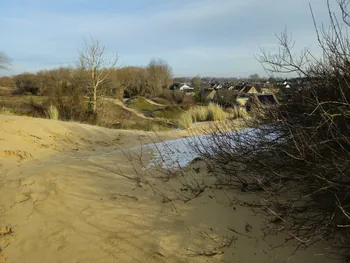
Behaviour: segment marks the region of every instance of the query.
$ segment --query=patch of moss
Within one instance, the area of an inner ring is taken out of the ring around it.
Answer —
[[[171,120],[178,119],[184,112],[182,109],[177,106],[168,106],[166,107],[152,112],[151,116],[153,117],[165,119]]]
[[[100,109],[98,113],[98,120],[97,124],[104,127],[120,129],[129,129],[151,131],[161,131],[168,130],[174,128],[174,124],[162,120],[145,118],[140,116],[133,111],[119,105],[106,101]]]
[[[169,105],[171,104],[170,101],[166,100],[168,99],[162,98],[154,98],[151,100],[159,104],[165,105]]]
[[[156,105],[149,103],[145,98],[141,97],[137,97],[132,99],[131,99],[127,102],[127,106],[133,109],[140,111],[151,111],[158,110],[160,107]]]

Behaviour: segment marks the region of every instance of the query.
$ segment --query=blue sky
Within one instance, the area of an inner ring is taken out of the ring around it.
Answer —
[[[159,0],[56,0],[0,0],[0,23],[1,33],[0,50],[6,53],[12,60],[11,72],[0,72],[0,74],[14,74],[25,71],[30,72],[46,68],[74,65],[85,38],[91,35],[108,48],[108,52],[117,53],[119,57],[118,66],[135,65],[146,65],[151,58],[162,58],[171,65],[176,76],[193,76],[199,74],[203,76],[246,76],[252,73],[264,74],[263,69],[253,56],[259,52],[259,46],[272,51],[277,49],[275,33],[283,31],[286,26],[296,41],[296,52],[306,45],[317,53],[318,49],[308,3],[312,4],[318,22],[327,22],[326,0]]]

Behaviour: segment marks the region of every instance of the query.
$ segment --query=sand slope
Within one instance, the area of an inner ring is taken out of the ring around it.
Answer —
[[[124,177],[133,177],[135,173],[132,166],[123,152],[135,146],[159,140],[157,136],[141,132],[112,130],[87,125],[21,117],[0,115],[0,227],[11,227],[12,233],[0,234],[0,260],[13,263],[64,262],[198,262],[284,262],[293,251],[294,247],[287,247],[275,250],[270,248],[283,240],[283,236],[264,237],[261,231],[264,226],[264,219],[256,215],[249,209],[229,201],[227,197],[233,198],[233,194],[208,188],[200,197],[185,203],[180,200],[164,203],[164,197],[154,194],[151,188],[145,185],[138,187],[135,182]],[[322,253],[323,246],[297,253],[289,262],[332,262],[323,255],[315,255]],[[173,195],[159,180],[150,178],[151,185],[166,194]],[[160,133],[162,139],[174,139],[184,136],[184,131]],[[188,167],[191,176],[202,178],[206,177],[204,172],[198,173]],[[253,198],[240,194],[235,194],[240,198]],[[150,159],[149,153],[145,152],[145,159]],[[175,181],[173,187],[179,187]]]

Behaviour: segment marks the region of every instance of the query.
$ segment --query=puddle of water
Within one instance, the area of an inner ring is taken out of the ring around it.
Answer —
[[[165,168],[177,168],[186,166],[196,158],[200,156],[200,152],[213,153],[217,150],[218,145],[227,147],[226,149],[233,147],[235,147],[235,143],[232,138],[232,135],[239,135],[240,139],[240,145],[244,144],[245,138],[249,138],[250,143],[255,140],[259,142],[262,135],[261,129],[248,128],[240,131],[230,132],[220,135],[202,135],[158,143],[143,146],[151,149],[153,153],[153,157],[147,167],[158,166]],[[269,140],[273,140],[277,138],[277,136],[272,134],[263,137]]]

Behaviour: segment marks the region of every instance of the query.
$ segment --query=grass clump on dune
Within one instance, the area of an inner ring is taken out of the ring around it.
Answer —
[[[217,104],[210,103],[208,106],[208,110],[207,119],[205,120],[212,121],[221,121],[225,120],[228,116],[228,114]]]
[[[199,122],[208,120],[209,110],[208,112],[208,107],[202,106],[196,106],[198,107],[191,108],[189,111],[189,113],[192,117],[194,122]]]
[[[227,111],[229,115],[229,118],[232,119],[244,118],[245,119],[249,118],[249,114],[248,113],[244,107],[240,107],[236,106],[232,108],[229,108]]]
[[[193,123],[193,119],[192,115],[188,112],[187,112],[183,114],[180,118],[178,122],[180,126],[181,126],[185,128],[190,128]]]
[[[59,118],[59,114],[58,110],[55,106],[51,105],[46,112],[47,118],[51,119],[52,120],[58,120]]]
[[[207,106],[197,106],[192,108],[188,111],[181,115],[180,119],[179,120],[179,125],[183,126],[185,128],[189,128],[194,122],[211,121],[222,121],[229,117],[229,114],[224,111],[220,106],[216,104],[211,103]]]

